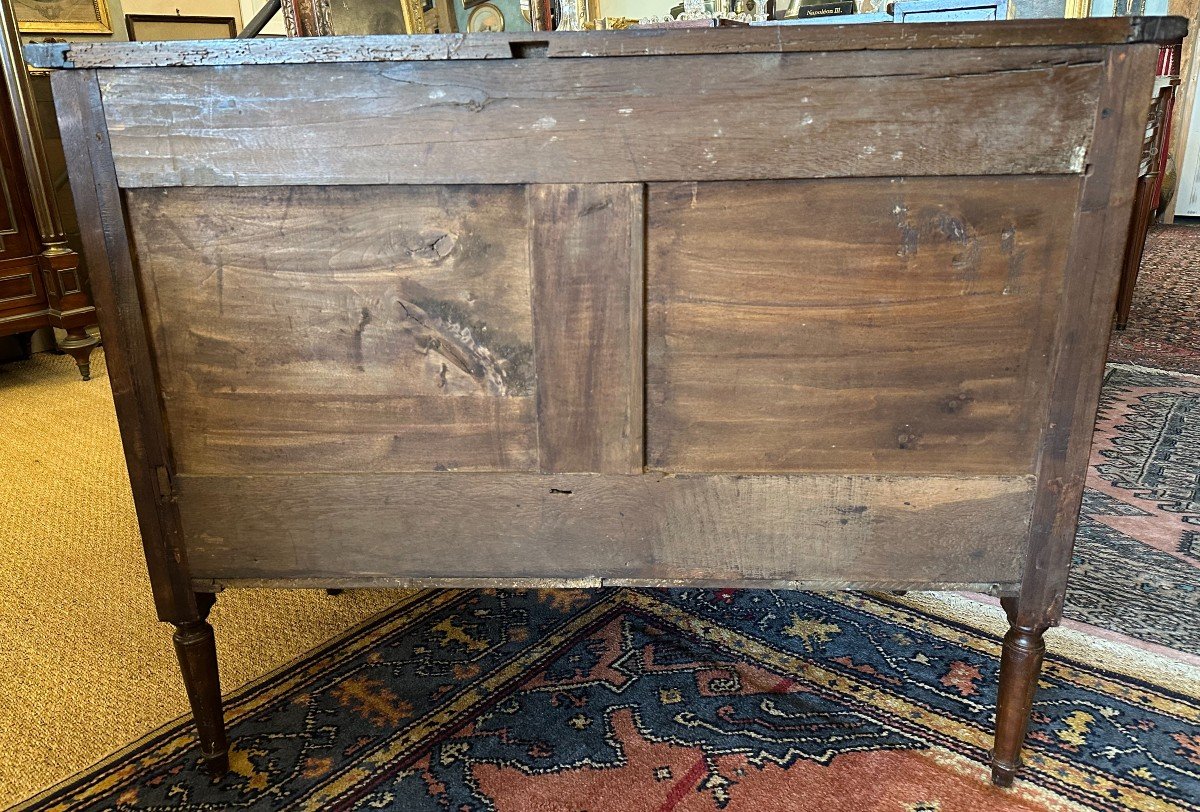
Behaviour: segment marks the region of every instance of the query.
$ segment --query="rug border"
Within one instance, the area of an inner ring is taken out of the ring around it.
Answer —
[[[430,588],[415,590],[410,594],[296,657],[224,694],[223,703],[226,714],[287,672],[326,655],[333,649],[346,643],[378,625],[398,609],[408,608],[448,590]],[[85,777],[108,768],[158,739],[176,735],[193,722],[191,713],[185,713],[157,727],[117,750],[9,807],[5,812],[22,812],[68,788]]]
[[[1188,378],[1200,383],[1200,373],[1193,373],[1130,363],[1126,362],[1106,362],[1105,369],[1120,368],[1125,369],[1130,371],[1154,373]]]
[[[1060,626],[1050,632],[1049,656],[1092,670],[1099,669],[1127,679],[1137,680],[1164,692],[1200,702],[1200,669],[1133,646]],[[903,596],[873,593],[863,593],[907,610],[924,613],[939,621],[956,623],[999,641],[1007,627],[1007,622],[993,608],[958,593],[938,592],[914,593]],[[228,693],[225,698],[226,708],[234,708],[287,672],[310,665],[336,648],[361,635],[402,607],[412,608],[439,593],[472,591],[428,589],[418,591],[288,662]],[[159,738],[177,734],[193,722],[185,713],[83,769],[10,807],[9,812],[21,812],[46,801],[87,777],[113,765]],[[617,588],[616,592],[638,592],[630,588]]]
[[[1102,670],[1124,678],[1141,681],[1169,693],[1177,694],[1200,703],[1200,667],[1124,642],[1103,637],[1075,628],[1059,625],[1047,631],[1047,656],[1068,660],[1089,670]],[[1001,640],[1008,629],[1007,620],[999,609],[960,593],[944,592],[911,592],[903,596],[883,596],[888,600],[931,615],[939,619],[963,624]]]

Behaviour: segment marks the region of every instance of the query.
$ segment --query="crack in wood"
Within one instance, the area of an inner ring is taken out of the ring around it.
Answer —
[[[360,320],[353,333],[353,352],[356,366],[359,371],[364,371],[363,356],[363,333],[366,327],[371,322],[371,315],[370,310],[366,307],[362,307],[361,310]]]

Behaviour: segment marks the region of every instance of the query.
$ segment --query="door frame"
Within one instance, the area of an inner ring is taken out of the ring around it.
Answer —
[[[1187,67],[1187,76],[1183,77],[1176,93],[1173,127],[1174,132],[1170,134],[1176,159],[1176,173],[1177,179],[1176,190],[1163,216],[1163,223],[1172,223],[1175,217],[1177,204],[1181,197],[1187,162],[1189,146],[1198,153],[1193,160],[1200,161],[1200,143],[1190,144],[1189,134],[1193,128],[1193,124],[1200,125],[1200,121],[1193,122],[1193,118],[1200,114],[1196,101],[1200,84],[1200,31],[1196,30],[1200,22],[1200,14],[1191,20],[1189,36],[1191,52]]]

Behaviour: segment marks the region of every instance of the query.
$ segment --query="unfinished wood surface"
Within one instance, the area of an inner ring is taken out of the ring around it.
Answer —
[[[192,42],[97,42],[41,43],[26,45],[25,56],[32,66],[46,68],[88,68],[385,61],[444,59],[493,59],[524,55],[529,45],[543,45],[548,57],[607,57],[705,53],[804,52],[928,49],[1005,46],[1051,46],[1137,42],[1168,42],[1183,35],[1187,22],[1182,18],[1113,17],[1081,20],[1031,19],[994,23],[944,23],[823,26],[819,29],[801,26],[770,26],[734,29],[677,30],[655,29],[612,32],[546,32],[321,38],[309,37],[286,41],[263,39]]]
[[[537,470],[537,451],[527,217],[523,188],[502,186],[483,188],[241,189],[147,190],[128,194],[127,206],[146,296],[146,315],[161,382],[162,397],[179,470],[196,473],[275,471]]]
[[[29,46],[28,57],[47,67],[64,68],[104,67],[119,64],[124,67],[213,66],[248,64],[299,64],[329,62],[365,62],[458,59],[506,59],[512,57],[512,47],[505,38],[491,36],[466,38],[461,34],[445,35],[355,36],[286,38],[168,41],[120,42],[120,47],[99,50],[84,42],[38,44]]]
[[[673,588],[686,587],[720,589],[730,586],[726,579],[658,579],[651,577],[613,577],[603,576],[539,578],[531,576],[475,577],[338,575],[303,578],[266,577],[262,578],[198,578],[191,582],[197,591],[219,592],[229,588],[314,589],[406,588],[411,589],[557,589],[614,587]],[[940,581],[934,584],[926,580],[902,580],[886,577],[870,581],[794,579],[756,579],[742,582],[743,588],[780,590],[835,591],[849,590],[868,591],[950,590],[1009,596],[1018,592],[1019,582]]]
[[[1049,383],[1048,357],[1067,249],[1060,236],[1070,230],[1080,182],[1073,177],[1048,179],[966,179],[852,180],[650,186],[648,209],[647,465],[667,471],[805,471],[992,474],[1033,472]]]
[[[1085,168],[1101,73],[1099,49],[1023,48],[859,53],[740,54],[607,60],[581,59],[364,63],[157,69],[151,84],[141,69],[106,71],[103,100],[122,187],[364,184],[575,183],[816,177],[1081,173]]]
[[[1039,486],[1031,521],[1030,548],[1019,604],[1019,623],[1032,627],[1057,622],[1061,614],[1084,487],[1123,250],[1129,224],[1148,105],[1145,81],[1159,50],[1151,45],[1113,49],[1106,61],[1107,89],[1095,124],[1098,146],[1110,158],[1099,164],[1083,183],[1071,232],[1066,281],[1058,308],[1060,312],[1052,362],[1052,382],[1037,473]]]
[[[897,24],[893,23],[798,26],[770,25],[725,29],[598,31],[549,41],[549,56],[587,56],[591,57],[640,56],[664,54],[763,52],[819,52],[1000,47],[1009,46],[1052,46],[1150,41],[1168,43],[1182,36],[1187,27],[1184,17],[1124,17],[1081,21],[1057,19],[1028,19],[1007,21],[1000,25],[990,22]]]
[[[591,474],[412,474],[231,477],[180,477],[179,505],[187,535],[194,579],[346,576],[535,577],[553,580],[588,578],[720,581],[729,585],[755,580],[948,583],[1013,581],[1020,568],[1033,483],[1031,477],[981,478],[603,476]]]
[[[196,599],[190,585],[187,555],[172,494],[172,460],[161,413],[153,359],[142,317],[142,303],[104,123],[98,84],[94,71],[53,74],[52,81],[65,153],[98,319],[104,335],[107,371],[121,433],[121,438],[157,613],[160,620],[176,622],[198,618]]]
[[[532,185],[528,192],[532,273],[540,470],[547,472],[641,473],[643,466],[643,337],[644,255],[643,188],[640,184]]]

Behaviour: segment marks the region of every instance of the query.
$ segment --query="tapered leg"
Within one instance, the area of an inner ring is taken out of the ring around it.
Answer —
[[[1045,651],[1043,636],[1047,626],[1034,627],[1022,626],[1019,621],[1015,598],[1004,598],[1002,602],[1010,623],[1010,628],[1004,639],[1001,663],[995,739],[991,766],[993,783],[1002,787],[1010,787],[1020,766],[1020,751],[1026,735],[1033,698]]]
[[[99,340],[90,334],[83,328],[74,328],[67,331],[67,335],[64,339],[58,342],[59,349],[71,355],[75,362],[84,381],[90,381],[90,357],[92,350],[98,345]]]
[[[199,616],[196,620],[177,623],[173,638],[186,689],[196,725],[205,766],[209,773],[215,776],[223,775],[228,769],[228,744],[225,732],[214,633],[206,618],[216,598],[212,593],[196,593]]]

